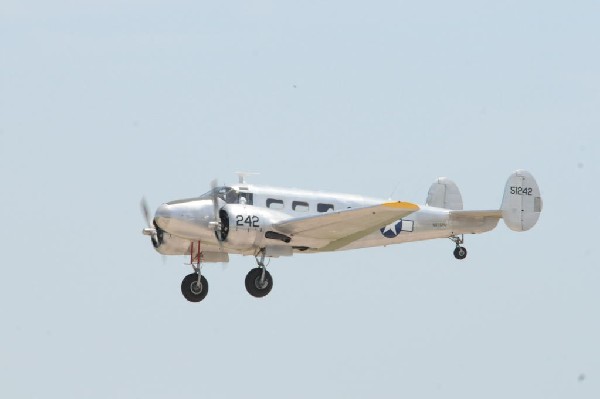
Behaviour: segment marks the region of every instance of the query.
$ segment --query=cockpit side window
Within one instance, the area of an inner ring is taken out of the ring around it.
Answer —
[[[238,193],[234,190],[229,187],[225,187],[226,190],[223,193],[223,197],[220,196],[222,195],[218,195],[227,203],[230,204],[234,203],[238,203]]]
[[[239,203],[244,203],[248,205],[253,205],[253,194],[248,192],[239,192]]]
[[[213,189],[204,194],[199,197],[200,200],[208,199],[212,199],[215,192],[216,196],[227,203],[237,203],[238,199],[237,192],[230,187],[224,186],[220,186]]]

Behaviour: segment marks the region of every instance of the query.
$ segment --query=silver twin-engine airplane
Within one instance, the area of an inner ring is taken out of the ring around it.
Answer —
[[[446,178],[438,178],[430,187],[425,205],[399,201],[388,201],[347,194],[339,194],[261,186],[245,183],[245,174],[240,174],[239,184],[219,187],[214,181],[210,191],[199,197],[168,202],[159,206],[151,223],[147,204],[142,199],[142,208],[149,226],[142,232],[150,237],[156,251],[164,255],[187,255],[194,272],[183,279],[181,289],[184,297],[191,302],[203,301],[208,291],[208,282],[201,272],[201,265],[208,262],[229,262],[229,254],[253,255],[258,265],[247,274],[245,284],[248,293],[255,297],[265,297],[273,287],[272,275],[266,270],[265,259],[304,253],[314,253],[347,250],[448,237],[455,244],[454,255],[457,259],[465,259],[467,252],[463,245],[463,235],[483,233],[494,229],[501,217],[512,231],[527,231],[535,225],[542,209],[542,200],[539,188],[533,176],[528,171],[516,170],[507,180],[500,209],[465,211],[459,189],[454,182]]]

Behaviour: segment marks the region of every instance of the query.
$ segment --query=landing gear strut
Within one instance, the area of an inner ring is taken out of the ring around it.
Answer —
[[[256,261],[259,267],[252,269],[247,275],[245,281],[245,286],[248,293],[253,296],[258,298],[263,297],[270,293],[273,285],[273,280],[270,274],[266,269],[266,266],[264,262],[265,258],[265,250],[263,249],[256,255]]]
[[[194,270],[194,272],[186,276],[181,283],[181,290],[184,297],[191,302],[200,302],[205,298],[208,292],[208,283],[205,277],[201,273],[201,264],[202,254],[200,248],[200,242],[197,243],[197,253],[194,255],[194,243],[192,242],[190,249],[190,264]]]
[[[464,237],[462,234],[460,237],[454,235],[448,238],[455,243],[456,247],[454,251],[453,252],[455,258],[461,260],[465,259],[467,255],[467,251],[466,248],[460,245],[464,243]]]

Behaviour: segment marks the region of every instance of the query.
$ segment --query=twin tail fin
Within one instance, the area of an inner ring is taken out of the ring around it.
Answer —
[[[510,175],[505,185],[503,199],[499,210],[472,211],[463,211],[462,197],[457,186],[452,180],[443,177],[439,178],[431,185],[426,202],[428,206],[442,208],[451,210],[452,218],[456,220],[479,220],[485,218],[502,218],[507,226],[514,231],[526,231],[532,228],[537,222],[543,207],[543,203],[538,184],[532,174],[524,170],[517,170]]]
[[[534,177],[528,172],[524,170],[517,170],[511,174],[506,183],[502,202],[501,206],[502,216],[507,227],[514,231],[526,231],[532,228],[537,222],[543,207],[543,203],[539,187]]]

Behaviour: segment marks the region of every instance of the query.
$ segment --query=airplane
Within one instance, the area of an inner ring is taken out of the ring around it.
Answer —
[[[257,267],[250,270],[245,279],[246,291],[254,297],[261,298],[270,293],[273,286],[273,279],[267,268],[266,259],[303,254],[348,250],[442,238],[450,239],[455,247],[453,254],[456,259],[465,259],[464,234],[478,234],[494,230],[501,217],[509,229],[520,232],[530,230],[538,221],[543,205],[539,187],[533,176],[525,170],[517,170],[510,175],[506,183],[500,209],[486,210],[463,210],[462,196],[456,184],[448,178],[440,177],[431,185],[424,205],[401,201],[384,200],[356,195],[331,193],[248,184],[246,178],[248,174],[240,173],[238,184],[219,186],[214,179],[210,190],[201,196],[167,202],[158,207],[151,222],[148,205],[143,198],[141,205],[148,227],[143,230],[143,234],[149,236],[156,251],[163,255],[187,255],[194,271],[183,279],[181,289],[183,295],[189,302],[201,302],[208,294],[208,283],[201,271],[204,263],[229,261],[230,254],[255,256]]]

